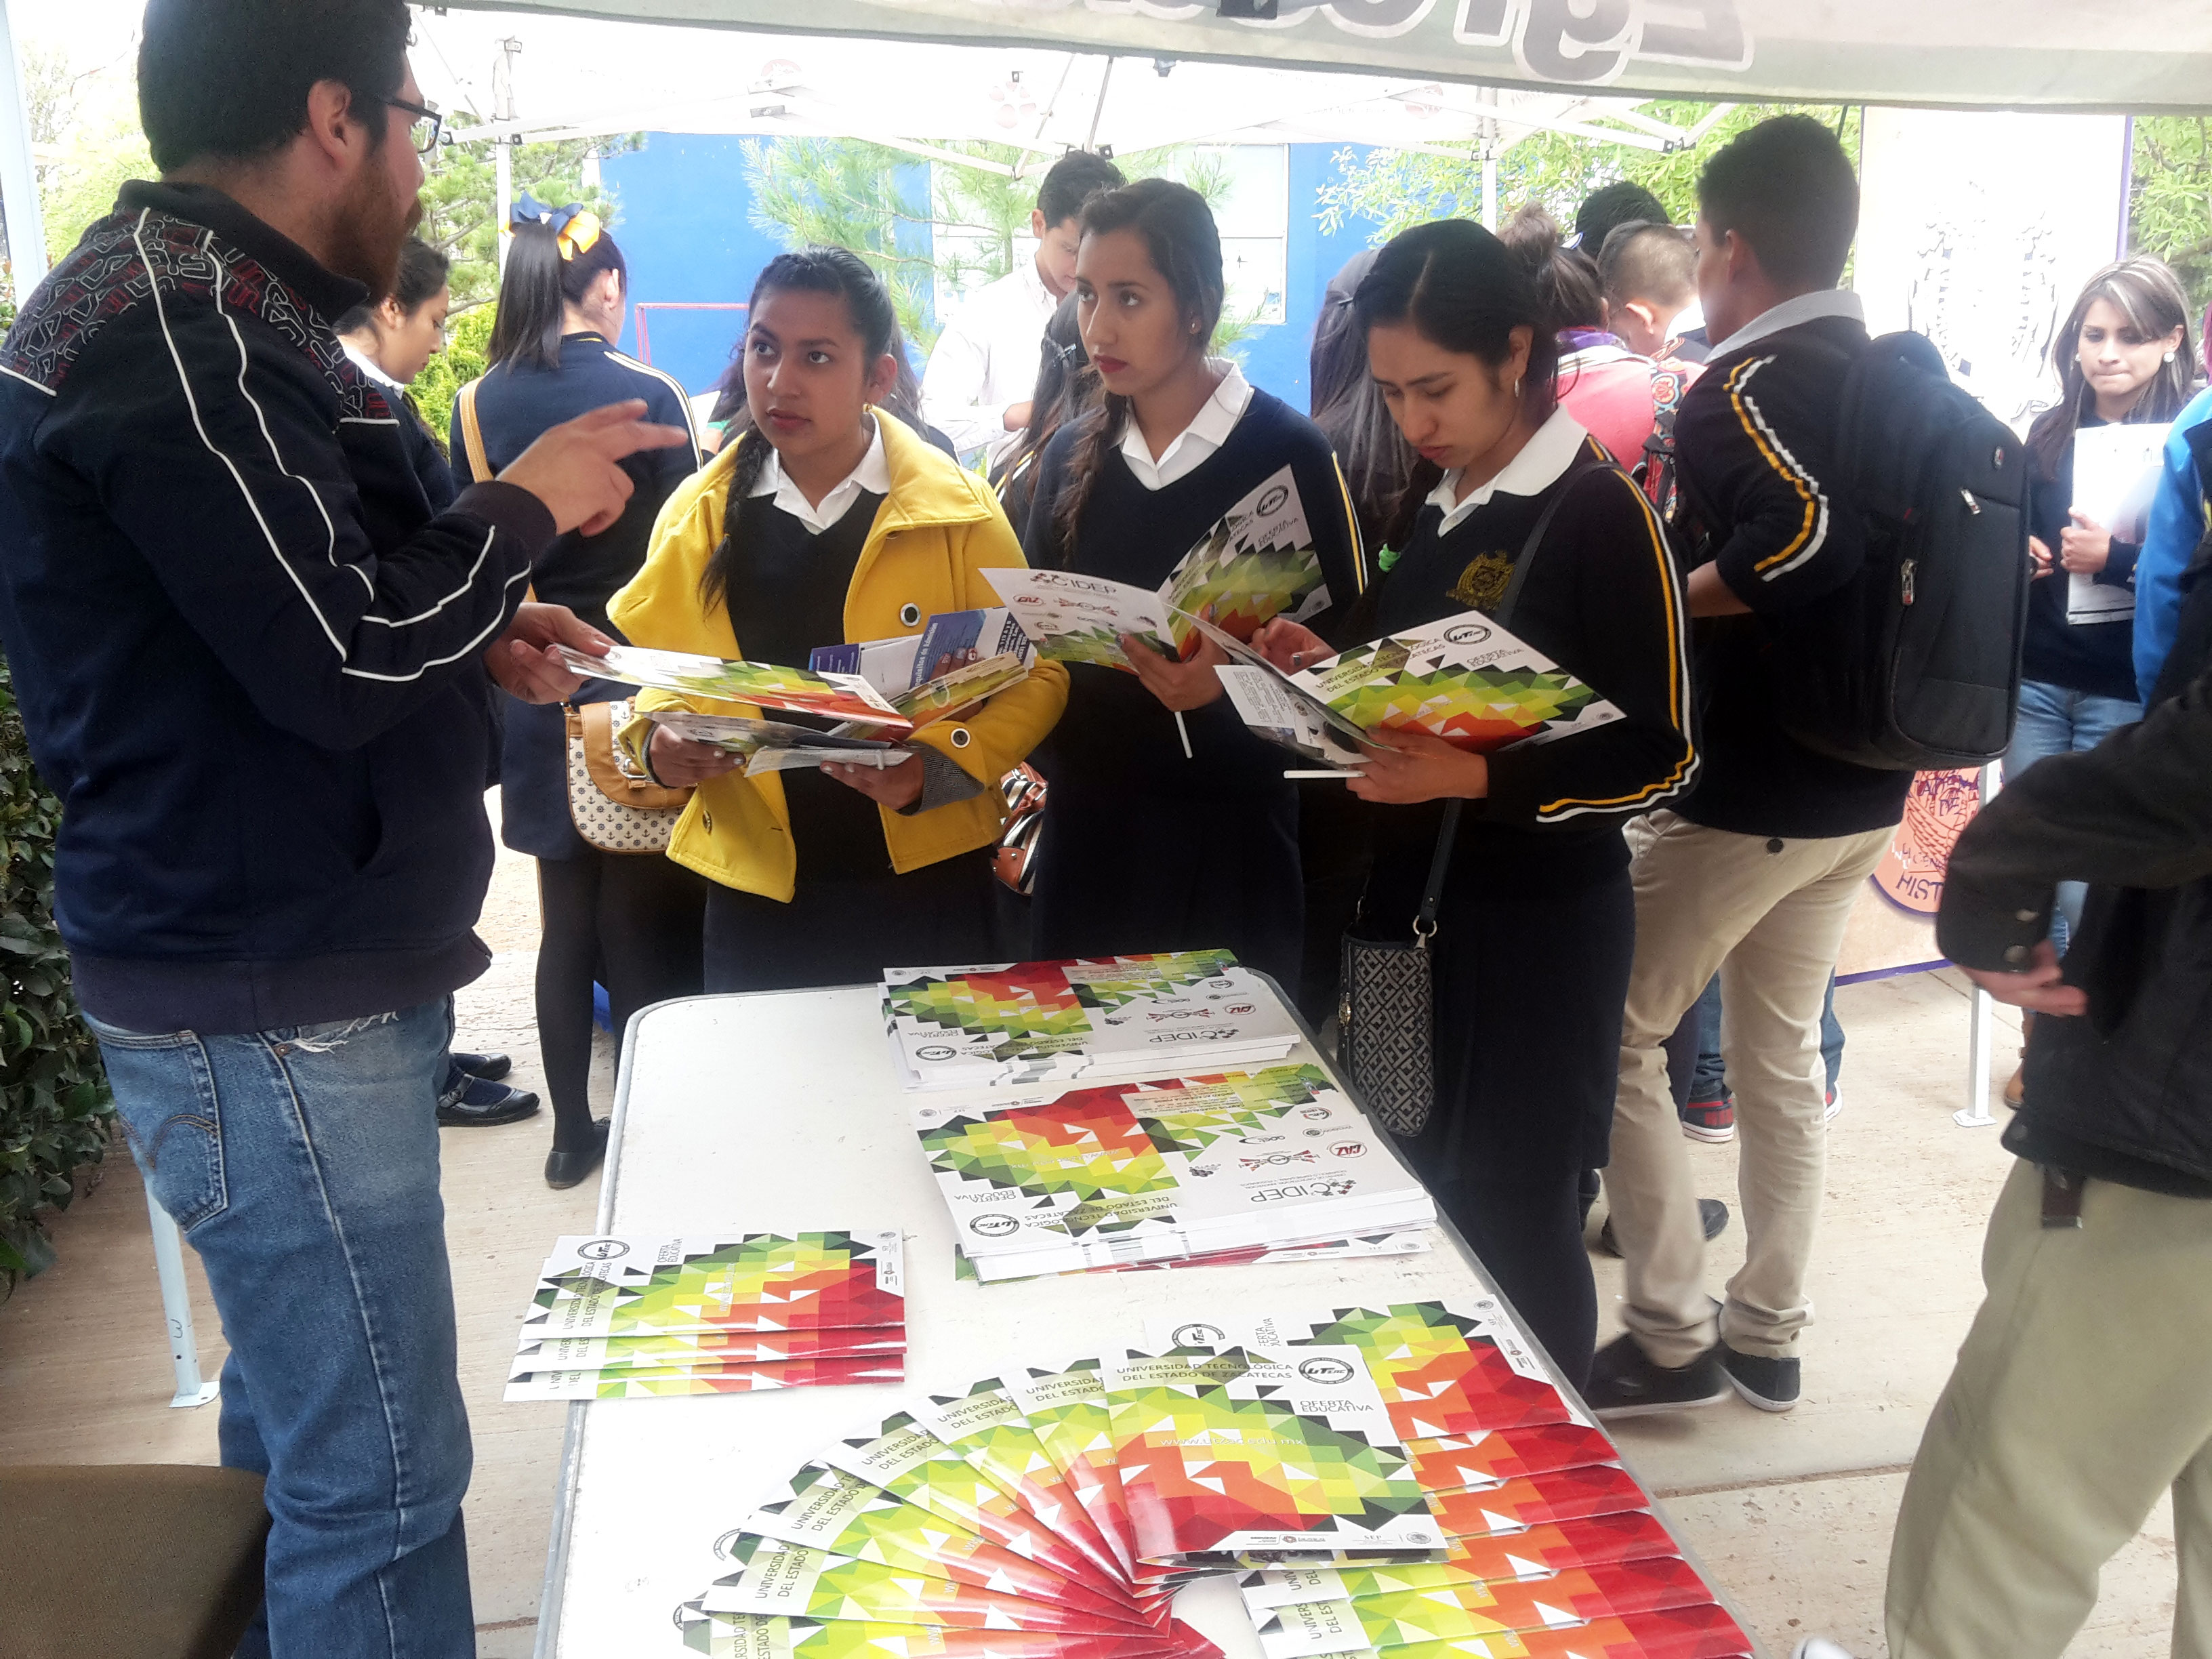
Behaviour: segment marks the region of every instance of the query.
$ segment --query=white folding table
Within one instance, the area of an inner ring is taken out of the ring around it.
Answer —
[[[909,1348],[906,1382],[700,1397],[576,1402],[569,1409],[534,1652],[541,1659],[681,1659],[673,1610],[732,1568],[713,1546],[824,1443],[868,1428],[915,1391],[956,1387],[1012,1368],[1141,1345],[1149,1316],[1191,1317],[1497,1293],[1456,1231],[1440,1227],[1432,1254],[1376,1259],[1089,1274],[991,1286],[954,1280],[952,1224],[912,1130],[883,1030],[876,987],[684,999],[641,1011],[627,1030],[597,1225],[603,1233],[901,1229],[903,1234]],[[1238,1659],[1260,1652],[1231,1582],[1218,1578],[1185,1589],[1176,1611]],[[932,1094],[934,1102],[1002,1098],[981,1092]],[[1290,1058],[1327,1064],[1307,1042]]]

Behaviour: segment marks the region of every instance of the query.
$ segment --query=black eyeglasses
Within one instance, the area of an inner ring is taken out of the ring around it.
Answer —
[[[434,108],[387,96],[380,100],[389,107],[405,112],[411,118],[410,133],[414,147],[419,155],[428,155],[434,151],[439,142],[442,128],[442,116]]]

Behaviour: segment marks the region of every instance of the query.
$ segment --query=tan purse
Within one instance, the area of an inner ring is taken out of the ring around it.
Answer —
[[[605,853],[631,854],[665,853],[676,823],[691,797],[691,788],[660,786],[638,769],[616,741],[616,735],[632,718],[629,699],[568,706],[565,710],[568,795],[572,822],[585,842]]]
[[[464,447],[473,482],[490,481],[495,476],[489,459],[476,408],[476,392],[482,380],[480,377],[465,383],[459,390],[457,399],[462,422]]]

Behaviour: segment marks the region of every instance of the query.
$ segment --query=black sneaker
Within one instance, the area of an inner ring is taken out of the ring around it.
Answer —
[[[1723,1344],[1719,1350],[1721,1365],[1729,1383],[1743,1400],[1763,1411],[1778,1413],[1793,1411],[1800,1398],[1800,1362],[1796,1358],[1772,1358],[1744,1354]]]
[[[1728,1206],[1722,1200],[1700,1198],[1698,1201],[1704,1237],[1709,1243],[1725,1231],[1729,1217]],[[1605,1254],[1619,1259],[1623,1254],[1618,1245],[1613,1221],[1609,1216],[1601,1228],[1598,1242],[1599,1249]]]
[[[1584,1399],[1599,1419],[1621,1419],[1717,1404],[1728,1398],[1729,1381],[1721,1367],[1719,1344],[1682,1368],[1659,1367],[1645,1355],[1632,1334],[1624,1334],[1596,1352]]]

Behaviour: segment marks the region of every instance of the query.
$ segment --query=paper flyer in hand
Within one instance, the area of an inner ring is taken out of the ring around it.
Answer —
[[[1061,1575],[968,1530],[949,1526],[942,1516],[893,1496],[872,1482],[820,1462],[810,1462],[793,1474],[786,1490],[744,1517],[741,1530],[833,1553],[1047,1601],[1066,1600],[1078,1606],[1106,1608],[1116,1605],[1112,1599],[1081,1587]]]
[[[890,699],[987,659],[1010,653],[1026,660],[1031,649],[1028,637],[1005,607],[931,613],[916,633],[874,641],[817,647],[811,652],[807,668],[813,673],[858,675]]]
[[[904,1317],[900,1234],[893,1231],[871,1233],[753,1234],[720,1237],[624,1236],[562,1238],[545,1266],[522,1334],[525,1343],[571,1338],[655,1334],[701,1330],[770,1331],[878,1326],[903,1328]]]
[[[794,1387],[901,1382],[903,1378],[903,1354],[896,1352],[880,1356],[833,1357],[761,1362],[733,1361],[675,1367],[636,1366],[537,1370],[511,1376],[503,1392],[505,1401],[607,1400],[746,1393]]]
[[[1581,1413],[1557,1388],[1494,1300],[1484,1297],[1461,1306],[1438,1301],[1338,1309],[1254,1318],[1216,1330],[1210,1324],[1154,1321],[1148,1325],[1147,1339],[1163,1344],[1250,1342],[1267,1346],[1353,1344],[1367,1354],[1371,1373],[1400,1433],[1409,1441],[1530,1425],[1577,1422]]]
[[[908,723],[868,682],[856,675],[823,675],[795,668],[629,646],[615,646],[602,658],[562,648],[561,654],[569,668],[580,674],[712,699],[819,715],[886,727],[904,728]]]
[[[2172,423],[2119,423],[2079,428],[2074,440],[2072,509],[2118,540],[2140,546],[2145,539],[2149,511],[2164,471],[2163,453]],[[2135,594],[2131,586],[2098,582],[2095,573],[2068,572],[2057,564],[2062,548],[2052,546],[2053,570],[2045,579],[2067,581],[2066,620],[2072,624],[2101,624],[2130,620],[2134,613]]]
[[[1339,1235],[1352,1218],[1395,1227],[1433,1222],[1433,1204],[1381,1134],[1316,1066],[1285,1066],[1158,1083],[1108,1085],[1000,1108],[915,1106],[913,1118],[954,1220],[961,1248],[983,1280],[1069,1271]]]
[[[1154,1356],[1132,1351],[1106,1363],[1104,1382],[1121,1480],[1141,1559],[1166,1564],[1232,1565],[1239,1554],[1265,1552],[1293,1559],[1307,1552],[1442,1552],[1445,1540],[1411,1470],[1359,1351],[1352,1347],[1263,1351],[1233,1347]]]
[[[1168,1070],[1193,1056],[1203,1063],[1234,1064],[1280,1058],[1300,1039],[1297,1022],[1272,990],[1224,950],[946,968],[886,968],[881,988],[887,1035],[903,1085],[910,1090],[1012,1086]]]
[[[1072,572],[1011,568],[983,572],[1044,659],[1130,669],[1119,640],[1126,634],[1170,657],[1188,655],[1194,617],[1205,617],[1237,640],[1249,640],[1260,626],[1280,614],[1304,619],[1328,608],[1330,600],[1291,468],[1286,465],[1236,503],[1179,562],[1160,589],[1152,590]]]

